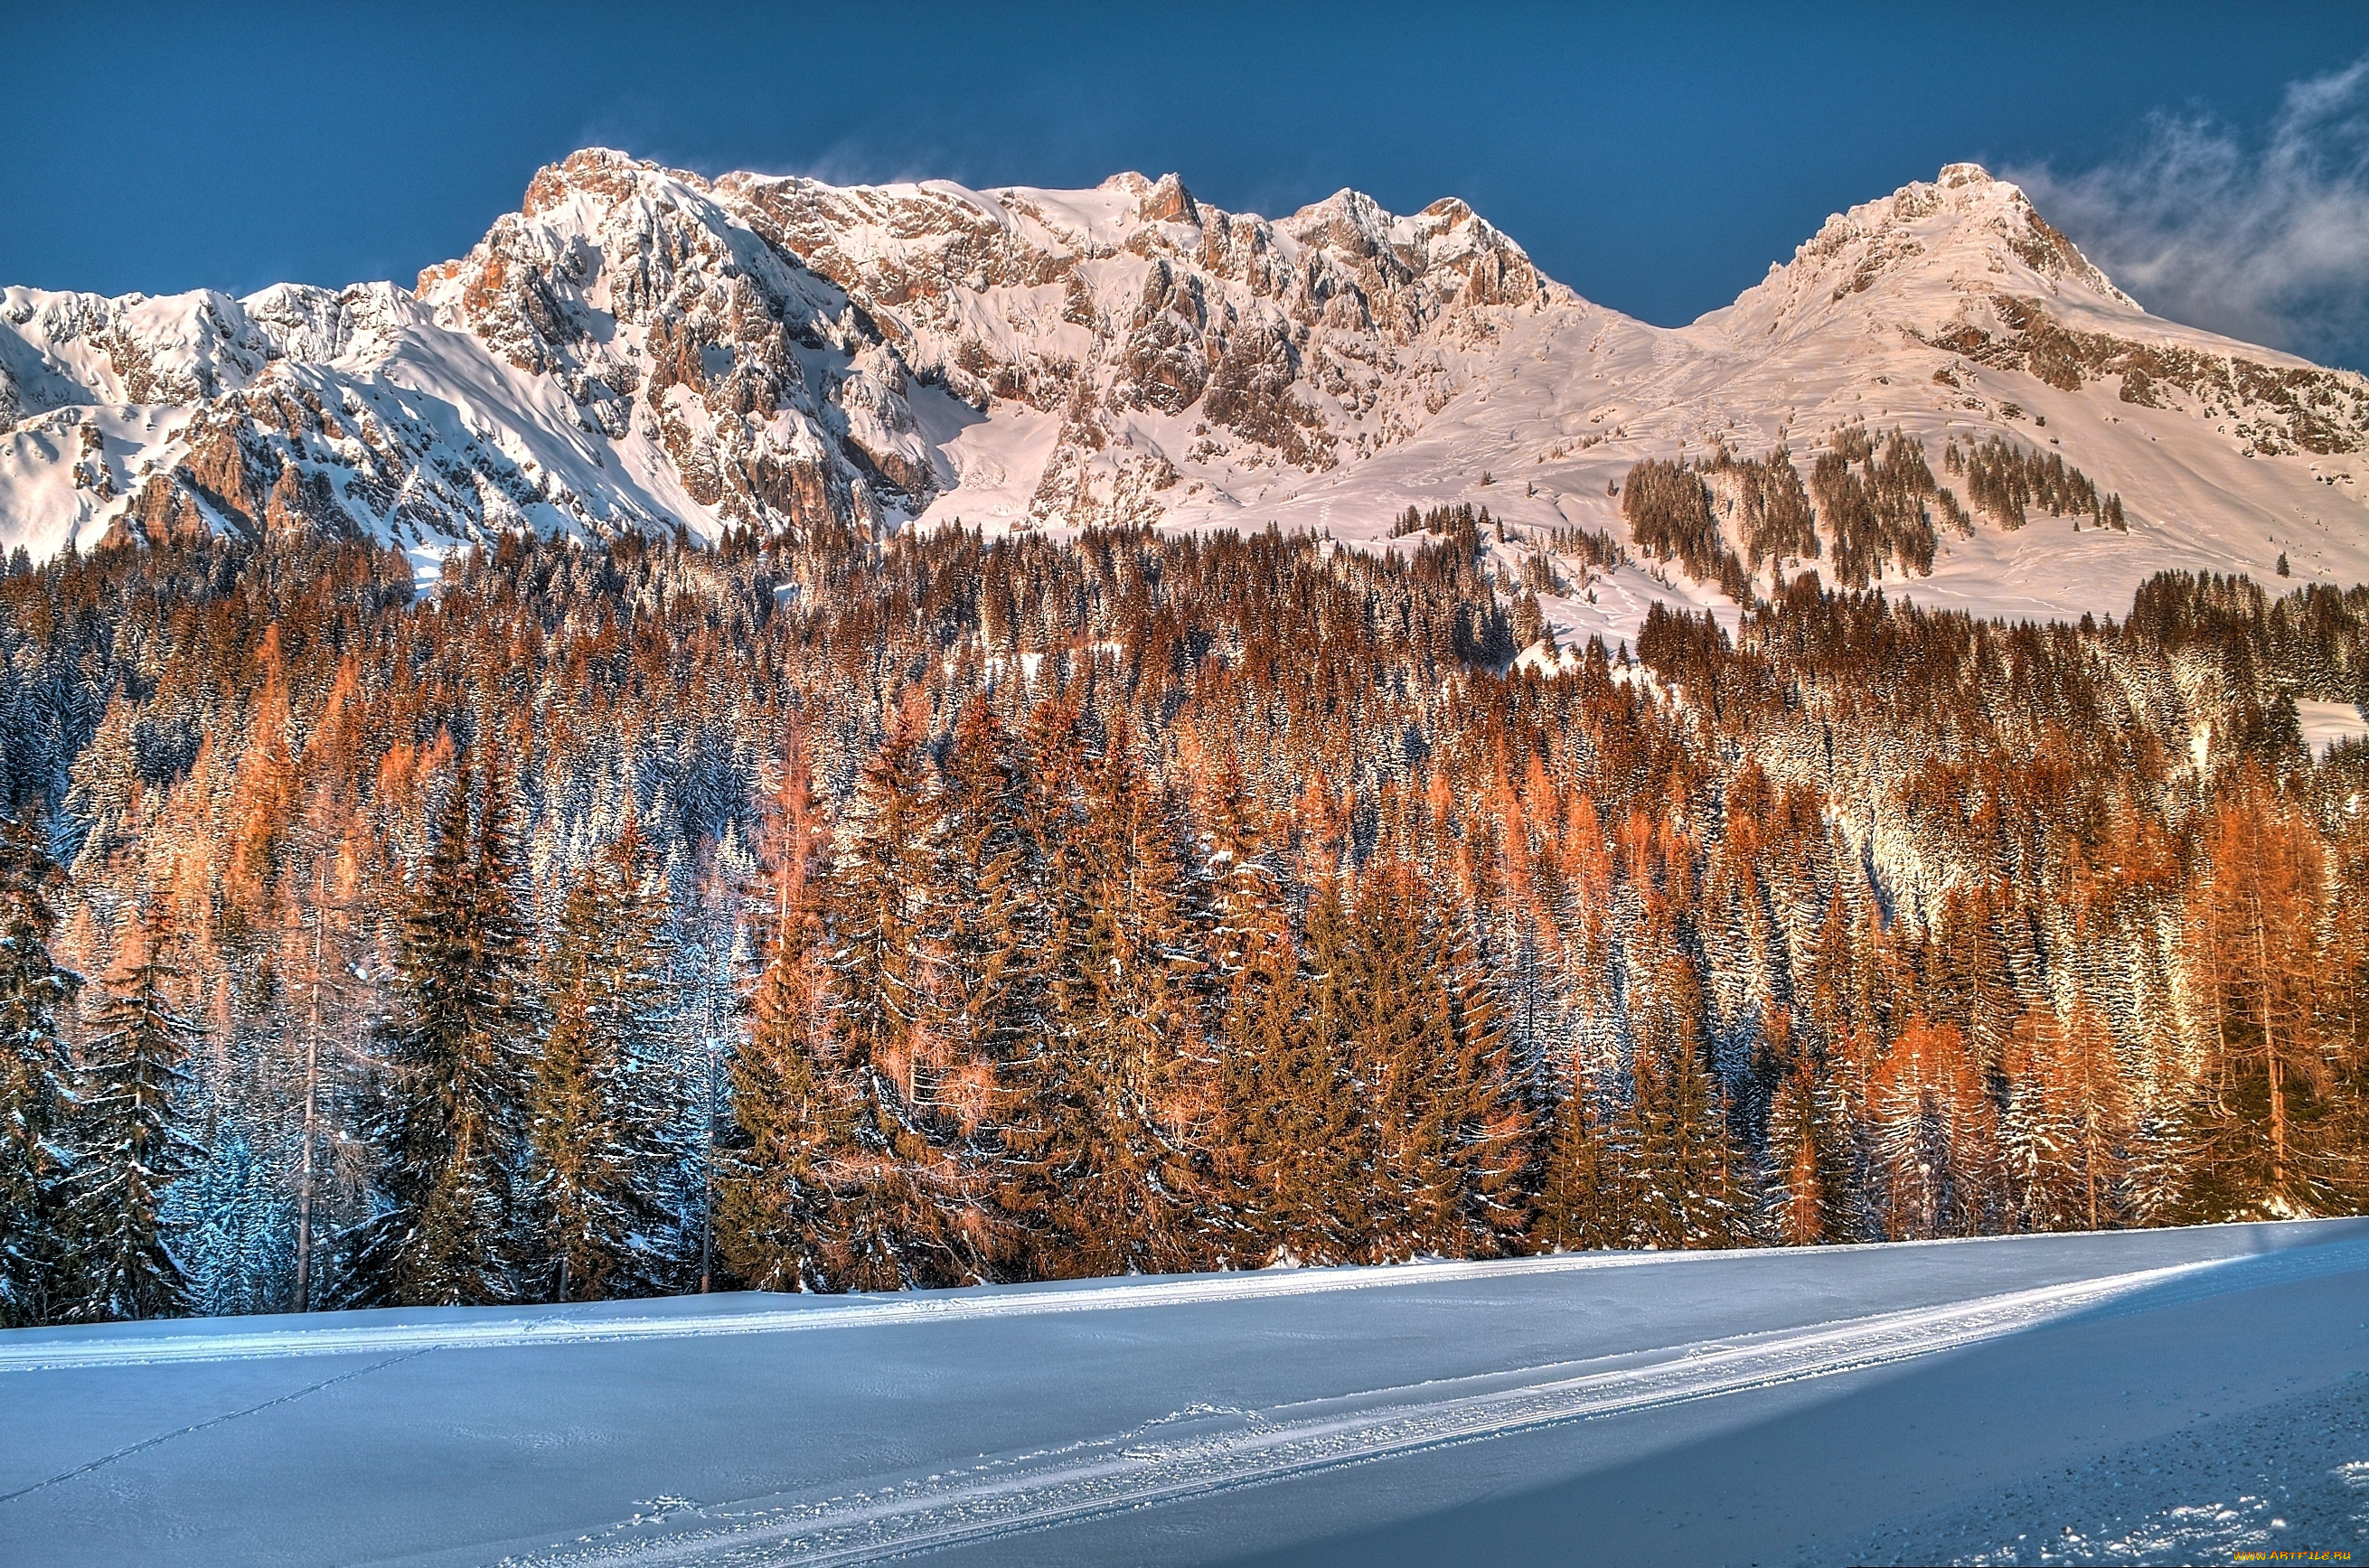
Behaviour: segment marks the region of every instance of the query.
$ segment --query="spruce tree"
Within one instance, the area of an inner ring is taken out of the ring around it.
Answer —
[[[1255,883],[1274,903],[1264,916],[1238,916],[1245,926],[1270,928],[1251,944],[1245,967],[1233,978],[1219,1025],[1227,1127],[1212,1153],[1229,1170],[1243,1263],[1255,1266],[1280,1255],[1309,1265],[1347,1262],[1360,1254],[1369,1227],[1366,1198],[1370,1142],[1359,1107],[1340,993],[1348,978],[1345,919],[1337,892],[1328,885],[1311,897],[1304,944],[1292,944],[1278,889],[1260,867]]]
[[[1088,1127],[1084,1097],[1072,1092],[1087,989],[1084,982],[1088,859],[1085,841],[1079,714],[1069,701],[1054,696],[1029,714],[1021,741],[1020,853],[1014,921],[1028,958],[1015,1048],[1002,1097],[999,1142],[1001,1157],[994,1185],[995,1202],[1014,1231],[1022,1270],[1037,1278],[1073,1271],[1064,1230],[1070,1213],[1069,1180],[1078,1171]]]
[[[294,1207],[243,1128],[225,1127],[195,1173],[166,1192],[163,1213],[173,1253],[187,1272],[189,1310],[202,1317],[274,1311],[285,1305],[292,1270],[296,1219]]]
[[[176,939],[168,913],[160,905],[144,912],[117,967],[107,978],[80,1056],[74,1131],[76,1162],[62,1229],[74,1295],[66,1315],[85,1321],[141,1320],[179,1313],[187,1307],[187,1275],[166,1237],[161,1212],[166,1190],[199,1166],[203,1153],[181,1127],[177,1104],[189,1087],[185,1060],[203,1031],[175,1010],[170,991],[182,978],[173,960]]]
[[[1072,1276],[1179,1270],[1208,1259],[1215,1238],[1198,1234],[1190,1218],[1203,1174],[1195,1159],[1196,1117],[1208,1093],[1196,978],[1200,970],[1197,925],[1178,853],[1173,806],[1143,775],[1123,727],[1109,735],[1084,780],[1074,843],[1048,857],[1045,872],[1058,902],[1037,914],[1059,945],[1047,944],[1040,1049],[1022,1066],[1013,1125],[1005,1132],[1046,1272]],[[1079,897],[1069,909],[1059,883],[1071,877]]]
[[[629,1194],[641,1152],[625,1139],[620,1122],[624,1069],[613,1034],[601,1027],[596,984],[588,974],[609,938],[606,923],[612,912],[599,863],[589,866],[569,893],[544,970],[543,998],[545,1035],[526,1105],[530,1292],[559,1301],[602,1299],[632,1244],[637,1221]]]
[[[945,984],[944,912],[932,900],[943,862],[943,828],[928,752],[926,708],[917,693],[893,714],[889,734],[860,772],[851,821],[830,864],[825,907],[829,929],[830,1002],[836,1059],[859,1113],[839,1205],[847,1282],[853,1288],[886,1289],[958,1283],[978,1274],[977,1263],[952,1221],[964,1208],[967,1173],[946,1143],[933,1106],[946,1051],[923,1025],[941,1008]]]
[[[1024,825],[1024,788],[1013,746],[982,694],[967,702],[941,759],[934,935],[939,967],[920,1025],[943,1060],[926,1104],[915,1107],[958,1176],[959,1230],[977,1263],[1001,1271],[1017,1263],[1024,1241],[990,1196],[1006,1170],[1000,1128],[1016,1089],[1020,1056],[1041,1002],[1042,966],[1030,945],[1031,861]]]
[[[670,950],[664,904],[649,887],[646,847],[636,817],[629,816],[617,839],[585,867],[565,902],[554,944],[543,967],[541,992],[546,1033],[527,1103],[529,1255],[541,1276],[535,1284],[563,1300],[665,1288],[676,1239],[663,1207],[666,1180],[684,1154],[676,1145],[665,975]]]
[[[1033,972],[1022,923],[1027,852],[1021,825],[1022,788],[1009,740],[983,696],[975,696],[964,708],[940,764],[938,941],[941,967],[926,1027],[943,1040],[956,1069],[979,1069],[986,1079],[1009,1059],[1032,1001]],[[977,1121],[975,1106],[944,1106],[967,1122]]]
[[[80,977],[55,965],[48,946],[59,924],[50,896],[65,879],[30,826],[14,818],[0,820],[0,1327],[23,1326],[52,1317],[57,1306],[55,1234],[63,1183],[72,1169],[63,1124],[73,1106],[70,1062],[58,1028],[59,1013],[71,1007],[82,983]]]
[[[1420,908],[1410,881],[1396,870],[1372,880],[1360,897],[1356,915],[1356,1024],[1370,1115],[1377,1130],[1376,1246],[1380,1257],[1488,1255],[1524,1223],[1516,1184],[1529,1162],[1528,1129],[1518,1081],[1484,975],[1446,915]]]
[[[395,1012],[379,1029],[381,1092],[362,1133],[380,1159],[373,1181],[374,1214],[349,1235],[356,1304],[484,1304],[513,1299],[518,1289],[513,1228],[519,1213],[513,1185],[535,1030],[513,894],[508,791],[498,768],[474,770],[483,800],[473,819],[469,773],[456,773],[436,823],[428,859],[406,893],[395,973]]]
[[[1705,1068],[1697,1051],[1681,1043],[1666,1042],[1662,1050],[1641,1053],[1634,1069],[1626,1198],[1635,1241],[1658,1249],[1721,1247],[1738,1242],[1742,1224],[1733,1152],[1726,1139],[1727,1120],[1718,1082]]]

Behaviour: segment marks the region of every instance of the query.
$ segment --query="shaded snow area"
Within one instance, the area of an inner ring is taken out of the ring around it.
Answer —
[[[2361,1551],[2369,1491],[2369,1221],[2318,1222],[1730,1254],[1619,1254],[1050,1285],[827,1299],[743,1295],[585,1307],[413,1310],[8,1332],[0,1342],[0,1562],[756,1564],[869,1562],[922,1554],[956,1563],[2122,1562],[2218,1561],[2250,1548]]]
[[[1964,1562],[1976,1564],[2231,1562],[2246,1553],[2350,1552],[2354,1562],[2369,1559],[2369,1371],[2361,1371],[2324,1392],[2195,1425],[2174,1436],[2123,1448],[2089,1463],[2041,1474],[1966,1505],[1873,1534],[1831,1561]],[[2002,1521],[2017,1524],[2014,1539],[2002,1539]]]

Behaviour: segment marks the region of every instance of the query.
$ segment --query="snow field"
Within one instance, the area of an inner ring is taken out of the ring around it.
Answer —
[[[1900,1411],[1947,1416],[1899,1390],[1949,1377],[2044,1408],[2162,1379],[2183,1366],[2161,1343],[2226,1346],[2218,1391],[2157,1400],[2123,1438],[2157,1437],[2161,1419],[2260,1412],[2339,1380],[2369,1353],[2354,1325],[2369,1295],[2369,1223],[2321,1222],[1789,1252],[1590,1256],[1114,1281],[830,1299],[748,1296],[572,1307],[405,1311],[28,1331],[0,1335],[0,1385],[17,1419],[0,1438],[0,1561],[139,1562],[164,1541],[185,1562],[848,1563],[927,1551],[992,1562],[1439,1560],[1430,1528],[1494,1496],[1607,1484],[1679,1440],[1742,1442],[1769,1465],[1847,1435],[1892,1459],[1921,1452]],[[1758,1546],[1834,1540],[1943,1499],[1890,1496],[1733,1525]],[[1520,1504],[1476,1516],[1474,1548],[1567,1514]],[[1652,1495],[1688,1501],[1689,1528],[1716,1527],[1717,1496],[1670,1475]],[[1881,1417],[1834,1427],[1819,1412],[1890,1397]],[[1780,1415],[1820,1436],[1755,1439]],[[1710,1562],[1701,1533],[1662,1559]],[[1973,1474],[2019,1473],[2020,1447]],[[1592,1528],[1642,1528],[1618,1505]],[[2118,1445],[2075,1434],[2085,1462]]]

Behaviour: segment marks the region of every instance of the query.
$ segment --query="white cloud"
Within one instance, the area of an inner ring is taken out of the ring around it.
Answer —
[[[2142,148],[2127,160],[2063,176],[2048,166],[2008,171],[2045,214],[2128,292],[2158,315],[2325,361],[2369,364],[2369,56],[2342,70],[2290,85],[2269,126],[2252,136],[2204,117],[2153,116]]]

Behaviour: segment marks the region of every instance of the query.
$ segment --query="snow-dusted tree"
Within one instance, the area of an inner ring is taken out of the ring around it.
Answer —
[[[1264,855],[1229,853],[1218,903],[1217,944],[1235,966],[1215,1025],[1221,1114],[1207,1133],[1218,1201],[1230,1209],[1228,1253],[1239,1264],[1256,1267],[1282,1255],[1308,1265],[1346,1262],[1359,1255],[1367,1240],[1370,1131],[1357,1104],[1342,993],[1353,982],[1347,969],[1347,920],[1336,891],[1328,885],[1310,896],[1305,944],[1294,944],[1281,887]]]
[[[1425,910],[1412,879],[1395,869],[1364,888],[1354,915],[1353,1027],[1374,1136],[1375,1249],[1382,1257],[1487,1255],[1523,1226],[1516,1183],[1530,1160],[1521,1083],[1489,991],[1468,943],[1445,915]]]
[[[1551,1252],[1594,1250],[1616,1246],[1627,1239],[1619,1206],[1619,1191],[1603,1112],[1597,1105],[1597,1092],[1585,1072],[1574,1070],[1566,1092],[1558,1097],[1551,1111],[1530,1234],[1535,1246]]]
[[[527,1100],[527,1239],[522,1250],[533,1290],[563,1302],[665,1284],[667,1257],[676,1240],[662,1210],[663,1185],[681,1152],[672,1146],[670,1019],[666,984],[669,941],[663,903],[652,893],[637,818],[629,817],[618,839],[587,866],[566,898],[544,970],[541,998],[547,1033]]]
[[[52,962],[49,944],[59,921],[50,899],[63,876],[29,825],[12,818],[0,820],[0,1327],[40,1322],[52,1314],[62,1185],[70,1169],[63,1123],[73,1105],[69,1061],[58,1028],[60,1013],[73,1005],[82,979]]]
[[[139,1320],[177,1313],[187,1307],[187,1273],[167,1241],[162,1210],[166,1191],[197,1167],[203,1153],[181,1127],[177,1103],[188,1088],[187,1058],[204,1031],[177,1011],[172,993],[183,976],[175,964],[176,933],[161,906],[143,910],[117,966],[104,979],[78,1058],[78,1100],[74,1123],[76,1164],[61,1225],[73,1285],[65,1315],[85,1321]]]
[[[1998,1122],[2002,1158],[2023,1228],[2035,1230],[2097,1230],[2120,1220],[2123,1211],[2123,1181],[2134,1128],[2134,1109],[2112,1037],[2099,1011],[2078,993],[2064,1019],[2043,1003],[2020,1019],[2004,1057],[2008,1101]]]
[[[189,1309],[200,1316],[231,1315],[279,1310],[286,1304],[287,1281],[293,1268],[295,1208],[243,1132],[234,1127],[223,1131],[198,1169],[167,1190],[162,1212],[174,1253],[185,1269]]]
[[[1866,1107],[1875,1176],[1882,1188],[1885,1228],[1892,1240],[1979,1234],[1999,1224],[2006,1208],[1997,1138],[1996,1111],[1964,1038],[1954,1026],[1910,1016],[1872,1073]]]
[[[512,887],[509,792],[499,770],[487,765],[475,771],[484,798],[473,829],[468,773],[452,779],[428,858],[406,898],[395,977],[397,1012],[380,1030],[382,1091],[364,1129],[381,1162],[374,1181],[376,1209],[349,1238],[352,1289],[359,1304],[475,1304],[512,1299],[516,1286],[513,1180],[534,1029]]]
[[[1174,1271],[1204,1262],[1211,1250],[1189,1221],[1200,1174],[1195,1164],[1194,1127],[1207,1104],[1202,1024],[1194,982],[1200,962],[1195,894],[1184,871],[1175,804],[1143,773],[1131,729],[1115,725],[1082,778],[1074,853],[1050,864],[1080,876],[1077,926],[1044,910],[1030,912],[1047,930],[1068,929],[1062,947],[1048,948],[1043,1046],[1022,1069],[1007,1140],[1059,1240],[1040,1266],[1065,1275]]]
[[[732,1063],[734,1138],[723,1152],[716,1179],[715,1248],[732,1275],[759,1289],[807,1291],[845,1288],[847,1280],[833,1181],[845,1181],[841,1163],[853,1145],[853,1117],[842,1095],[821,1070],[820,1057],[829,1049],[828,973],[819,949],[824,934],[819,889],[829,838],[811,784],[803,734],[793,729],[784,767],[765,963],[751,998],[751,1032]]]

